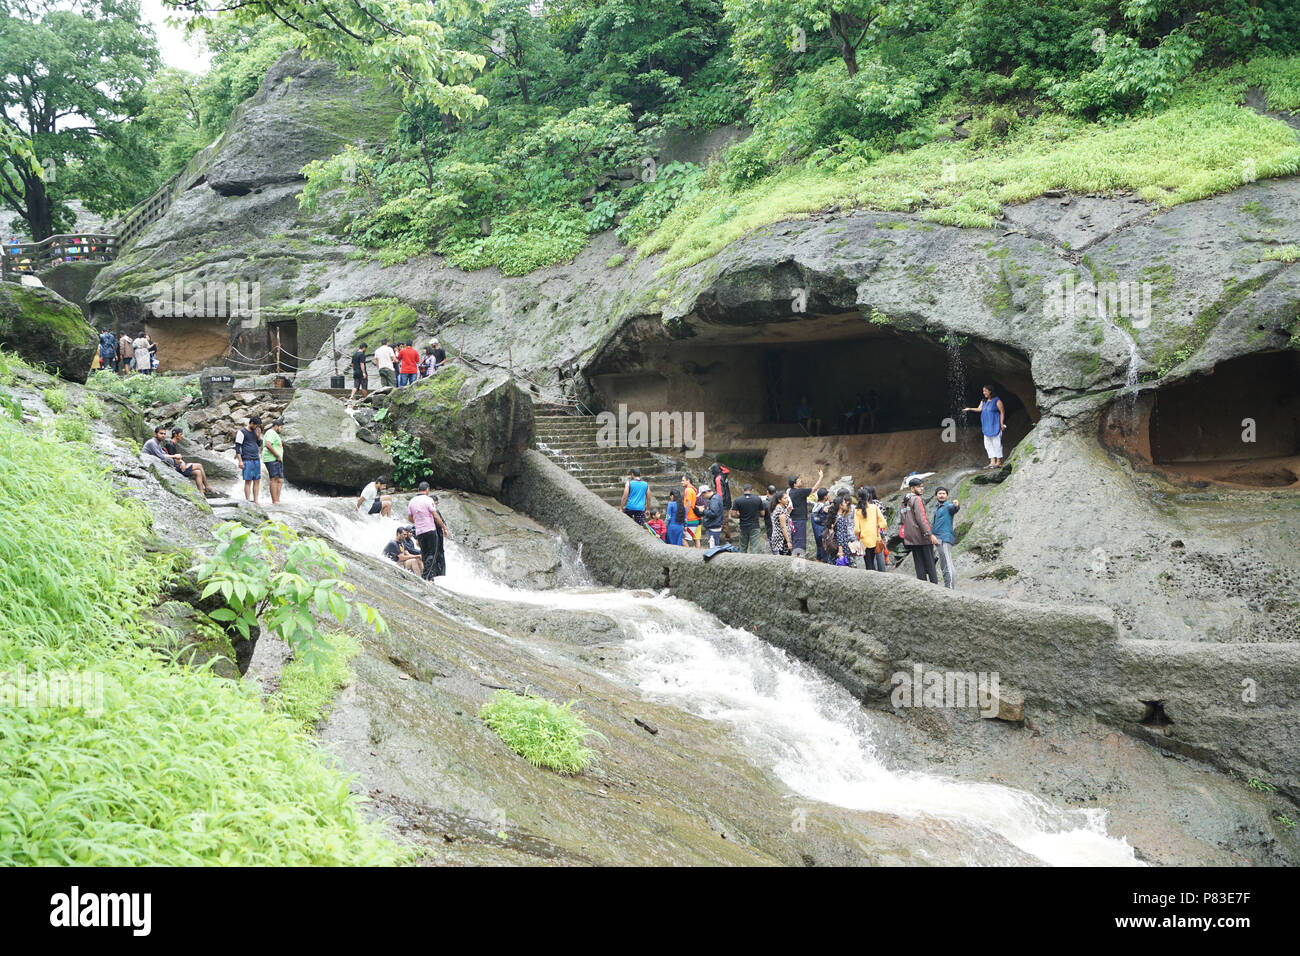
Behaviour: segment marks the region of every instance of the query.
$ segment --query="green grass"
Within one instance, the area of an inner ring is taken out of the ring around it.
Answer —
[[[55,419],[54,430],[59,440],[66,442],[79,442],[89,444],[92,440],[92,434],[89,426],[84,418],[67,415],[61,415]]]
[[[33,366],[16,353],[0,349],[0,386],[12,386],[16,380],[18,370],[32,370]]]
[[[0,716],[0,865],[302,865],[390,863],[398,852],[366,818],[348,781],[288,717],[268,713],[255,687],[173,664],[156,652],[164,637],[146,618],[173,563],[144,549],[150,521],[141,505],[116,493],[102,465],[87,447],[56,443],[36,430],[0,418],[0,664],[0,694],[20,676],[77,674],[102,687],[102,707],[3,706]]]
[[[67,394],[61,388],[55,387],[43,389],[42,396],[45,403],[55,414],[60,414],[66,411],[68,407],[68,401]]]
[[[1091,122],[1050,111],[1018,122],[1005,141],[977,148],[968,141],[936,141],[909,151],[889,153],[873,160],[862,156],[839,156],[802,161],[746,188],[732,189],[719,182],[680,205],[637,247],[640,255],[664,253],[664,276],[708,258],[753,229],[835,206],[915,213],[928,220],[956,226],[991,226],[1004,205],[1026,202],[1054,188],[1079,193],[1130,191],[1159,207],[1168,207],[1232,190],[1252,177],[1261,179],[1300,172],[1300,146],[1289,126],[1237,104],[1248,73],[1259,81],[1268,71],[1240,68],[1234,73],[1209,74],[1188,82],[1166,111],[1109,124]],[[1277,70],[1279,87],[1297,70]]]
[[[171,377],[154,374],[150,375],[133,374],[122,376],[109,370],[102,369],[93,373],[86,382],[89,388],[114,394],[128,399],[134,403],[143,407],[158,403],[170,404],[188,397],[192,399],[199,395],[198,383],[183,383]]]
[[[1300,261],[1300,245],[1292,244],[1288,244],[1267,250],[1260,257],[1260,261],[1280,261],[1288,264]]]
[[[85,395],[80,405],[80,413],[90,420],[99,420],[102,418],[104,411],[102,403],[93,395]]]
[[[589,736],[604,737],[586,726],[580,717],[572,712],[573,701],[560,705],[545,699],[503,690],[498,692],[481,708],[479,716],[513,750],[535,766],[552,769],[564,774],[577,774],[589,765],[595,754],[582,743]]]
[[[337,692],[351,681],[352,675],[349,662],[360,653],[361,647],[356,638],[346,633],[329,634],[327,649],[322,647],[323,661],[319,669],[314,668],[302,658],[296,658],[285,665],[281,672],[279,689],[271,699],[272,707],[290,719],[303,733],[311,733],[319,722],[328,715]]]

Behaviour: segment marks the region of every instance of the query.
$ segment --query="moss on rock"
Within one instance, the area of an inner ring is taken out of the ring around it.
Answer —
[[[29,362],[44,365],[66,378],[81,382],[86,380],[97,346],[97,337],[78,307],[50,290],[7,283],[0,285],[0,346],[16,352]]]

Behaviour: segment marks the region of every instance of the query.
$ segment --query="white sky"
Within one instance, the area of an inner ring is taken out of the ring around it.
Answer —
[[[166,22],[167,14],[182,20],[184,15],[165,7],[160,0],[141,0],[142,18],[153,25],[162,59],[165,65],[198,73],[207,72],[211,55],[197,38],[187,39],[182,28],[169,26]]]

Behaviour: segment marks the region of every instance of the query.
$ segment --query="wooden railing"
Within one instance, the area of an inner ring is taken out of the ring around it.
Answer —
[[[171,178],[153,194],[126,212],[114,225],[120,249],[128,245],[153,223],[160,219],[170,207],[177,191],[176,187],[185,170]]]
[[[3,253],[0,257],[0,277],[7,281],[15,281],[23,274],[36,274],[64,262],[90,261],[101,262],[111,261],[117,253],[118,237],[113,234],[99,233],[56,234],[38,242],[15,240],[4,240]]]

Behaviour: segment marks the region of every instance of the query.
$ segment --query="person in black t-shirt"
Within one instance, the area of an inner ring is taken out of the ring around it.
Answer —
[[[743,487],[743,494],[733,502],[732,515],[739,518],[739,551],[758,554],[767,552],[767,543],[770,538],[770,532],[765,536],[759,518],[767,516],[767,508],[763,499],[753,494],[752,485],[746,483]]]
[[[793,557],[803,557],[806,550],[808,516],[807,497],[820,487],[824,472],[819,468],[816,484],[810,489],[803,487],[801,476],[795,475],[790,477],[788,493],[791,501],[792,549]]]
[[[421,573],[423,561],[422,555],[413,540],[413,526],[403,525],[397,529],[395,540],[389,542],[383,550],[384,556],[397,563],[405,569],[417,574]]]
[[[348,400],[354,399],[358,390],[360,390],[363,398],[367,395],[368,384],[366,345],[363,341],[352,354],[351,359],[353,378],[353,387]]]

